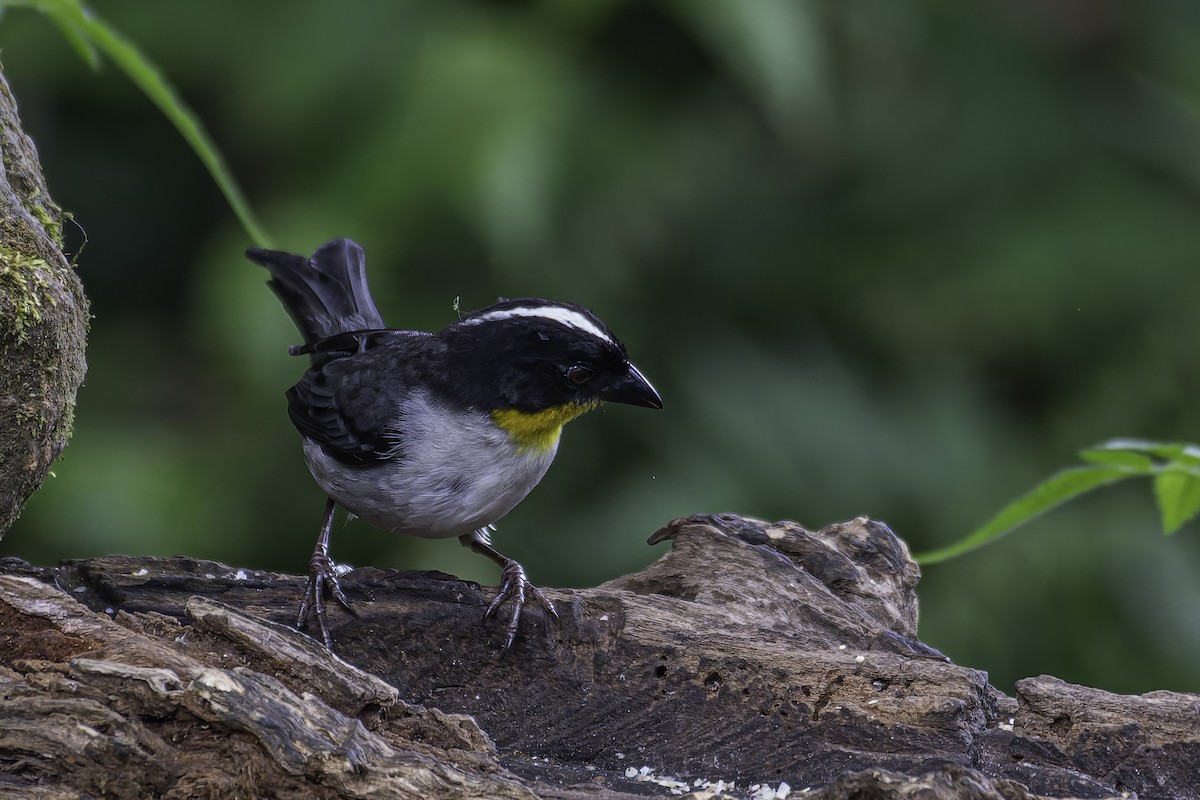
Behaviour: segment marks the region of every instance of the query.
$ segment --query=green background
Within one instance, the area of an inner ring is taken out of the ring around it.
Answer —
[[[817,526],[863,514],[885,520],[918,551],[956,540],[1093,443],[1115,436],[1196,440],[1200,271],[1200,3],[1039,0],[993,3],[678,0],[674,2],[144,2],[109,0],[93,7],[154,59],[208,126],[278,246],[307,253],[327,239],[349,235],[366,247],[375,296],[391,325],[432,330],[497,296],[542,296],[586,303],[612,326],[667,402],[663,412],[614,406],[569,425],[556,466],[529,499],[501,523],[497,543],[545,586],[588,586],[638,568],[658,556],[644,541],[662,522],[687,513],[729,511]],[[285,349],[298,336],[242,250],[250,243],[192,152],[156,109],[113,67],[91,73],[52,26],[32,11],[8,11],[0,21],[0,56],[56,198],[80,223],[69,235],[96,316],[73,442],[0,550],[41,563],[102,553],[188,554],[248,567],[303,571],[324,501],[308,476],[281,395],[304,369]],[[1117,691],[1200,690],[1200,539],[1193,527],[1163,538],[1147,484],[1100,490],[977,553],[927,569],[920,588],[923,639],[1010,691],[1014,679],[1043,672]],[[404,541],[355,522],[335,528],[333,556],[354,564],[442,570],[492,584],[496,570],[454,543]]]

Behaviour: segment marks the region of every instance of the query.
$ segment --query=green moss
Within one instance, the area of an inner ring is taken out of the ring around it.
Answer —
[[[43,309],[55,302],[48,291],[52,285],[49,266],[44,259],[23,256],[9,247],[0,246],[0,313],[11,317],[10,325],[17,343],[24,343],[27,339],[30,329],[41,322]],[[9,304],[8,310],[2,307]]]
[[[36,219],[40,222],[59,250],[64,249],[62,221],[63,214],[59,208],[45,198],[35,195],[28,198],[27,208]]]

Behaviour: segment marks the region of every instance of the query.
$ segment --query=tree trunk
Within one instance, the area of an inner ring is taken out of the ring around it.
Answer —
[[[70,436],[76,393],[84,378],[88,306],[80,281],[63,253],[63,212],[50,199],[32,141],[22,132],[13,95],[0,73],[0,322],[0,474],[0,539],[20,514],[26,500],[41,484]]]
[[[623,798],[691,793],[700,798],[834,798],[1200,797],[1200,697],[1166,692],[1124,697],[1043,677],[1020,681],[1014,698],[990,686],[984,672],[955,665],[915,638],[917,569],[904,544],[884,524],[862,518],[812,533],[795,524],[721,515],[678,519],[651,537],[652,545],[671,540],[672,550],[641,572],[586,590],[548,590],[561,615],[557,623],[530,611],[512,651],[503,651],[503,622],[480,623],[490,592],[443,574],[356,569],[342,579],[358,615],[333,607],[330,616],[339,659],[290,626],[306,579],[192,560],[109,557],[38,569],[13,559],[0,563],[0,790],[18,797]]]

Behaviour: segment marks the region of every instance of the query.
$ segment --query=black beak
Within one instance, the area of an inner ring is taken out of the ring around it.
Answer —
[[[626,371],[598,392],[599,397],[604,401],[657,409],[663,409],[663,403],[659,394],[649,382],[633,364],[626,362]]]

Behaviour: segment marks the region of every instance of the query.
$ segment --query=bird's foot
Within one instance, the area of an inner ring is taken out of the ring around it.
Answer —
[[[512,649],[518,629],[520,618],[527,601],[531,599],[543,608],[554,620],[558,620],[558,614],[553,604],[546,595],[529,581],[522,566],[514,559],[507,559],[502,566],[501,579],[496,596],[487,607],[483,617],[485,622],[492,617],[503,603],[511,601],[513,609],[506,628],[505,650]]]
[[[311,557],[309,567],[309,579],[306,591],[300,607],[297,622],[297,629],[306,630],[314,617],[323,642],[328,650],[333,651],[333,644],[326,618],[326,598],[331,596],[351,615],[358,616],[343,591],[338,580],[340,569],[325,552],[318,550]]]

